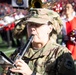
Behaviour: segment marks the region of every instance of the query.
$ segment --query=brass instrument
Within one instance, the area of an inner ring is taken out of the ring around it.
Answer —
[[[29,8],[42,8],[42,1],[40,0],[29,0]]]
[[[29,8],[49,8],[50,6],[51,1],[43,2],[41,1],[43,0],[29,0]]]

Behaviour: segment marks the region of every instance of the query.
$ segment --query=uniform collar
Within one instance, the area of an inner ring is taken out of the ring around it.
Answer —
[[[70,21],[75,17],[73,16],[69,18],[66,18],[66,21]]]
[[[28,53],[25,54],[25,55],[27,58],[30,57],[28,58],[32,57],[33,59],[36,58],[43,56],[47,56],[50,52],[51,51],[56,48],[56,42],[53,42],[52,39],[50,39],[47,44],[46,46],[39,50],[33,50],[31,47],[28,52]]]

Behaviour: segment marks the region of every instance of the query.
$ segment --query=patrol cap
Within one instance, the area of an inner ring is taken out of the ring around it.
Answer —
[[[33,15],[25,21],[28,22],[26,23],[31,22],[41,24],[47,24],[45,23],[50,22],[54,29],[55,30],[58,32],[61,30],[62,22],[60,17],[58,13],[50,9],[44,8],[33,8],[32,7],[31,12],[33,12]],[[58,28],[59,28],[59,29],[58,30]]]

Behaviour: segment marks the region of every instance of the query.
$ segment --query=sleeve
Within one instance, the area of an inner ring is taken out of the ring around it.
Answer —
[[[70,53],[63,53],[62,55],[57,58],[56,62],[56,66],[57,70],[56,71],[58,75],[75,75],[75,67],[74,62],[72,58]]]
[[[47,64],[46,62],[46,67],[45,72],[49,75],[76,75],[75,72],[75,67],[74,62],[72,58],[70,53],[65,49],[65,52],[64,49],[62,51],[61,49],[59,50],[55,52],[54,52],[53,56],[55,53],[56,56],[49,59],[51,60],[48,60]]]

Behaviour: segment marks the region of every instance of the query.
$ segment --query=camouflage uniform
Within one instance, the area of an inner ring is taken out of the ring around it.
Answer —
[[[13,37],[17,38],[18,39],[22,38],[25,34],[26,35],[25,31],[26,32],[25,24],[27,24],[25,22],[21,20],[19,23],[17,23],[13,31]]]
[[[26,20],[26,23],[28,25],[27,23],[30,22],[41,24],[47,24],[45,23],[50,22],[52,27],[53,27],[53,30],[50,36],[50,40],[49,41],[45,47],[39,50],[40,49],[36,50],[33,50],[31,46],[28,51],[25,53],[25,57],[23,59],[29,66],[33,72],[33,75],[37,74],[38,73],[41,75],[75,75],[75,68],[73,60],[71,56],[71,54],[68,49],[63,47],[56,43],[57,36],[61,30],[62,24],[61,20],[58,14],[55,12],[51,10],[45,9],[33,9],[37,11],[35,12],[34,10],[34,15]]]
[[[23,58],[25,61],[33,71],[34,75],[36,72],[36,74],[38,73],[42,75],[75,75],[75,68],[73,60],[70,53],[68,49],[61,46],[56,43],[57,36],[61,30],[62,24],[62,22],[58,14],[55,12],[51,10],[45,9],[34,9],[38,11],[35,12],[34,10],[34,14],[30,19],[29,17],[26,21],[26,25],[29,21],[30,22],[42,24],[46,24],[47,22],[51,22],[51,26],[53,27],[53,30],[50,36],[50,40],[49,41],[45,47],[39,50],[39,49],[37,50],[33,50],[30,46],[30,48],[27,53],[26,53],[24,58]]]
[[[25,55],[25,61],[26,59],[25,63],[26,61],[30,67],[33,71],[35,74],[35,72],[40,74],[43,75],[75,75],[75,70],[74,63],[68,50],[68,49],[61,46],[50,40],[46,46],[40,50],[33,50],[31,47]]]

